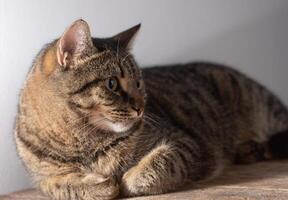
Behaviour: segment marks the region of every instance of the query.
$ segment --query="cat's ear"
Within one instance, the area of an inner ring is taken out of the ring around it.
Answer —
[[[84,20],[80,19],[80,20],[75,21],[64,33],[58,41],[57,44],[57,60],[60,66],[67,67],[73,65],[76,60],[86,55],[88,55],[92,52],[96,50],[96,49],[93,45],[89,25]]]
[[[128,50],[131,49],[134,40],[141,26],[141,24],[139,24],[137,25],[132,27],[112,37],[113,41],[114,39],[120,47]]]

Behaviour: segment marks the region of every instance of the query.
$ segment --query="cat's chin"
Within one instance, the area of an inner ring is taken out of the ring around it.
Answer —
[[[115,122],[107,121],[105,124],[105,125],[107,128],[108,129],[117,133],[123,132],[127,131],[132,128],[135,123],[136,122],[123,123],[125,122]]]
[[[103,129],[101,130],[116,132],[116,133],[125,132],[131,129],[136,124],[141,120],[140,118],[130,119],[132,120],[121,121],[117,121],[104,116],[105,115],[99,114],[98,115],[94,115],[94,117],[89,119],[91,120],[90,123],[99,129]]]

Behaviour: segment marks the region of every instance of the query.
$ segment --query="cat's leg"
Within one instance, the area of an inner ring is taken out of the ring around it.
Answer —
[[[272,159],[272,155],[269,149],[267,142],[260,142],[262,143],[252,140],[239,144],[236,148],[236,153],[235,158],[234,160],[235,164],[249,164],[257,162],[257,161],[261,161],[268,160]]]
[[[176,166],[177,161],[173,151],[173,147],[169,144],[161,144],[156,147],[137,164],[125,173],[122,179],[121,186],[121,191],[122,195],[127,196],[134,196],[148,194],[158,194],[163,193],[170,190],[174,187],[176,188],[182,178],[178,171],[180,167]]]
[[[273,157],[273,158],[278,159],[287,159],[288,157],[288,130],[286,130],[278,133],[269,138],[268,144],[269,150],[271,153]]]
[[[79,163],[62,162],[55,158],[50,158],[44,157],[44,154],[39,150],[36,152],[31,151],[31,146],[25,145],[24,141],[27,143],[23,138],[18,137],[16,140],[19,152],[24,162],[26,167],[33,176],[35,182],[43,193],[51,197],[51,199],[58,200],[85,200],[108,199],[114,199],[119,193],[119,185],[114,177],[108,177],[83,167],[83,165]]]
[[[222,168],[216,160],[216,156],[211,156],[214,152],[207,150],[207,148],[188,140],[187,140],[170,143],[162,143],[157,146],[144,157],[140,161],[138,164],[127,171],[122,178],[120,189],[123,196],[133,196],[155,194],[163,193],[175,190],[184,185],[185,183],[202,180],[206,178],[211,177],[221,171]]]
[[[64,175],[52,176],[42,179],[39,183],[40,188],[43,193],[49,196],[53,199],[58,200],[95,200],[102,199],[100,200],[112,199],[119,195],[119,188],[117,183],[115,179],[111,178],[105,178],[100,175],[93,174],[71,173]]]
[[[268,141],[259,142],[252,140],[247,141],[237,145],[236,150],[236,152],[234,162],[237,164],[248,164],[253,163],[259,161],[275,159],[279,159],[288,158],[288,130],[284,131],[282,131],[273,135],[269,138],[268,137]]]

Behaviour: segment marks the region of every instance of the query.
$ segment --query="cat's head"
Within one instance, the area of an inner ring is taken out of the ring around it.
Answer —
[[[78,20],[72,24],[54,44],[53,48],[45,53],[43,57],[43,69],[53,87],[61,97],[70,111],[77,113],[79,117],[86,117],[89,123],[102,129],[118,132],[126,131],[138,123],[142,118],[144,110],[146,93],[141,73],[133,57],[130,53],[131,44],[141,25],[135,26],[112,37],[103,39],[95,38],[91,38],[90,31],[88,24],[82,20]]]

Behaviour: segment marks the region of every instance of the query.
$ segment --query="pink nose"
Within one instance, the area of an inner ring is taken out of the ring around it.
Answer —
[[[140,116],[143,111],[143,109],[139,107],[132,106],[132,109],[136,111],[138,116]]]

